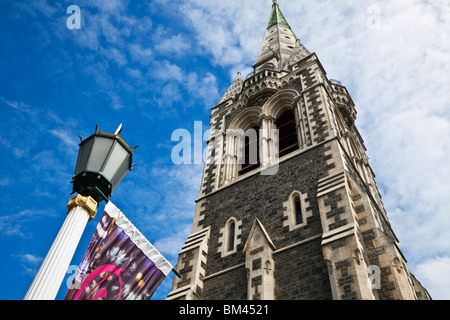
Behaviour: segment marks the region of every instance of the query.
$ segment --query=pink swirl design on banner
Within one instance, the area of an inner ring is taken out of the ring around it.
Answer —
[[[78,291],[74,297],[74,300],[79,300],[80,295],[81,295],[86,287],[98,276],[102,273],[107,272],[112,272],[108,277],[106,277],[101,281],[86,295],[85,299],[99,286],[105,281],[112,275],[115,274],[118,278],[120,286],[119,294],[116,300],[120,299],[122,292],[122,285],[121,272],[126,268],[119,269],[114,265],[108,264],[99,267],[92,271],[88,277],[83,281]],[[94,296],[91,300],[96,300],[101,297],[106,299],[107,295],[107,289],[100,289]]]

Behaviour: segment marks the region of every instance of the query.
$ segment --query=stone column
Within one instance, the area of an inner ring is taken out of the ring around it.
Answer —
[[[71,198],[67,206],[68,210],[67,216],[57,236],[23,300],[54,300],[57,294],[76,249],[88,221],[94,218],[97,210],[97,202],[90,196],[85,197],[78,195]]]
[[[276,134],[275,119],[271,116],[261,115],[262,128],[260,130],[261,133],[260,138],[260,155],[261,163],[262,167],[266,167],[271,165],[278,160],[278,149],[275,144],[279,145],[278,144],[278,137]]]

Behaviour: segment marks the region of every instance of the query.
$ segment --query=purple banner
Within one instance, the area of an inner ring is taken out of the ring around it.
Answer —
[[[108,202],[83,259],[76,273],[73,281],[66,295],[65,300],[149,300],[172,267],[167,261],[142,235],[112,203]]]

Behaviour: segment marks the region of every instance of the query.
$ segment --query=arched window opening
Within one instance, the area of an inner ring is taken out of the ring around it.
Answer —
[[[232,222],[229,224],[228,235],[228,243],[227,252],[234,250],[235,240],[235,224],[236,223]]]
[[[306,194],[301,192],[295,189],[289,196],[288,201],[283,203],[283,205],[286,209],[283,214],[286,218],[283,222],[283,226],[289,226],[289,231],[291,231],[305,227],[308,223],[308,218],[312,216],[312,212],[309,208],[309,202]]]
[[[297,195],[295,195],[293,201],[294,199],[294,207],[295,221],[296,225],[302,224],[303,223],[303,219],[301,209],[301,201],[299,196]]]
[[[241,168],[238,173],[240,175],[247,173],[260,167],[259,147],[259,127],[255,127],[245,132],[244,140],[244,144],[242,152],[244,152],[244,156],[243,158],[244,162]]]
[[[298,139],[297,134],[295,116],[293,110],[286,110],[276,121],[276,126],[279,131],[279,158],[294,151],[299,149]]]

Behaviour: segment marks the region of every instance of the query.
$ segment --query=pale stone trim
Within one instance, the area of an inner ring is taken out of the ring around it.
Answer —
[[[232,216],[227,221],[224,227],[220,229],[220,233],[223,235],[219,237],[219,243],[220,241],[221,245],[219,245],[218,252],[221,253],[221,257],[225,257],[229,255],[233,254],[237,252],[237,247],[241,242],[241,238],[238,236],[241,235],[241,230],[240,226],[242,225],[242,221]],[[234,240],[234,247],[233,249],[229,251],[227,250],[227,246],[229,239],[229,227],[233,221],[235,225]]]
[[[307,225],[307,218],[312,216],[312,211],[307,211],[306,208],[310,206],[309,201],[306,202],[307,194],[301,192],[296,190],[294,190],[290,195],[287,201],[283,202],[283,206],[287,209],[282,214],[289,219],[283,221],[283,227],[288,225],[290,231],[303,227]],[[296,217],[294,199],[296,195],[300,197],[300,203],[302,219],[302,223],[297,225],[296,221]]]

